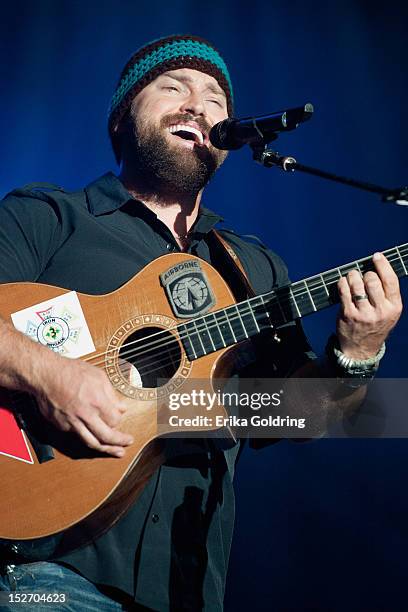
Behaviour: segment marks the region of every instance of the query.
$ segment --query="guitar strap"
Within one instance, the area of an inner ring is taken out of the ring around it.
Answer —
[[[227,243],[217,230],[213,230],[208,234],[209,240],[208,242],[211,249],[211,254],[215,255],[216,261],[215,263],[212,257],[212,263],[218,270],[221,274],[233,293],[236,300],[241,301],[256,296],[255,292],[249,280],[242,263],[232,247]],[[246,375],[255,377],[259,371],[257,358],[259,347],[254,353],[249,349],[240,355],[240,359],[236,362],[246,369]],[[244,448],[244,444],[240,444],[237,455],[234,460],[227,452],[223,455],[229,466],[230,471],[234,469],[233,466],[238,460]],[[233,441],[237,442],[237,437],[232,427],[228,426],[222,431],[228,431]],[[252,340],[252,347],[260,346],[259,338],[255,337]],[[260,440],[252,440],[251,444],[254,448],[258,448]],[[216,436],[212,441],[216,445]]]
[[[255,293],[241,262],[234,250],[224,239],[217,230],[213,229],[209,234],[209,245],[212,250],[219,268],[222,264],[222,275],[229,285],[237,301],[242,301],[247,298],[254,297]],[[225,268],[225,263],[228,266]]]
[[[234,250],[221,236],[215,229],[210,232],[211,238],[212,255],[215,255],[216,262],[211,261],[213,265],[220,273],[229,286],[237,302],[243,301],[256,295],[240,260]],[[242,367],[251,366],[255,364],[253,357],[257,360],[256,371],[259,372],[259,359],[265,363],[265,361],[262,357],[265,350],[268,352],[268,363],[274,354],[278,360],[276,341],[271,345],[272,336],[275,341],[277,339],[272,327],[268,336],[264,333],[251,337],[251,343],[252,349],[242,353],[240,363]],[[270,374],[265,374],[264,377],[270,376]],[[251,376],[256,376],[255,371]],[[251,353],[253,349],[256,353]],[[245,359],[249,360],[245,364]]]

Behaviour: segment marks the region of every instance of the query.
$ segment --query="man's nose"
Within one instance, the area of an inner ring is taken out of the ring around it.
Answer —
[[[198,92],[190,92],[189,96],[184,101],[181,105],[180,108],[181,111],[186,113],[188,112],[194,116],[203,115],[205,114],[205,108],[202,97]]]

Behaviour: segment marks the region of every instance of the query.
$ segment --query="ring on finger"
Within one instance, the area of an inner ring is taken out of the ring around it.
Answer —
[[[369,298],[367,294],[357,294],[352,296],[352,301],[355,302],[361,301]]]

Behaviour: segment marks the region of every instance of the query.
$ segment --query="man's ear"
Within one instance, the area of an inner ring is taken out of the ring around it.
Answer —
[[[120,136],[120,135],[133,130],[133,123],[131,115],[131,109],[129,108],[113,128],[113,132],[117,135]]]
[[[113,128],[113,131],[117,137],[123,134],[128,130],[129,126],[129,113],[126,113]]]
[[[120,164],[122,155],[121,153],[123,144],[122,143],[123,137],[128,133],[130,128],[129,121],[130,117],[128,111],[118,122],[117,124],[113,126],[111,134],[111,140],[112,146],[117,163]]]
[[[130,111],[130,108],[125,114],[112,129],[111,138],[112,145],[116,160],[119,165],[122,157],[122,150],[128,140],[129,140],[129,136],[133,133],[134,127]]]

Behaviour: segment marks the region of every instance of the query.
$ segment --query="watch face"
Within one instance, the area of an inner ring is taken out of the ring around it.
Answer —
[[[169,269],[161,275],[161,281],[166,290],[171,305],[174,313],[177,317],[184,318],[190,318],[206,312],[215,302],[211,288],[198,260],[188,260],[176,265]]]

